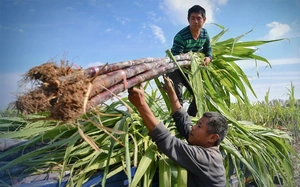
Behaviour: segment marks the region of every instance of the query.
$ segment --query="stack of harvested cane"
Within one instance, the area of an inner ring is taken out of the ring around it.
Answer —
[[[76,119],[90,109],[104,102],[127,89],[145,81],[150,80],[166,73],[173,71],[179,67],[176,66],[186,66],[190,65],[191,57],[190,53],[174,56],[162,58],[144,58],[130,61],[126,61],[89,68],[84,70],[71,68],[65,61],[61,61],[61,66],[57,67],[54,63],[49,62],[31,69],[25,74],[24,81],[33,81],[36,83],[34,89],[19,96],[15,104],[16,108],[24,113],[34,113],[50,111],[50,118],[53,119],[65,121]],[[172,62],[177,61],[177,64]]]

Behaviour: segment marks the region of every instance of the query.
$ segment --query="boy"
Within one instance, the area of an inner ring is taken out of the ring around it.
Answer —
[[[206,20],[206,12],[204,8],[198,5],[195,5],[188,10],[188,19],[189,25],[178,32],[174,38],[173,45],[171,51],[173,55],[178,55],[184,53],[190,52],[191,51],[196,52],[201,51],[205,54],[204,63],[205,66],[209,65],[212,59],[212,48],[210,44],[210,39],[206,29],[202,28]],[[175,70],[175,71],[168,73],[167,76],[172,79],[175,87],[175,91],[181,105],[183,106],[183,87],[184,85],[193,96],[192,89],[179,70]],[[196,116],[197,110],[195,99],[193,99],[187,111],[190,116]]]

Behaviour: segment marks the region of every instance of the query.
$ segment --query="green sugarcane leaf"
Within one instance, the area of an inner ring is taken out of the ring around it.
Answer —
[[[177,182],[176,180],[177,187],[183,187],[187,186],[187,173],[186,169],[182,168],[182,167],[176,164],[178,176],[177,177]]]
[[[156,155],[154,150],[156,150],[156,146],[152,144],[147,148],[143,157],[142,157],[137,169],[136,173],[132,181],[131,186],[136,186],[141,179],[148,168],[154,160],[155,156]]]
[[[2,138],[8,139],[21,138],[33,136],[39,133],[42,133],[49,130],[53,129],[53,127],[45,127],[41,128],[27,129],[25,131],[25,129],[21,131],[18,131],[11,133],[2,134],[1,137]]]
[[[253,89],[247,77],[240,67],[235,63],[233,62],[229,62],[231,66],[234,70],[239,76],[250,90],[251,90],[252,94],[256,97],[255,91]]]
[[[58,146],[66,145],[66,144],[68,141],[68,139],[64,139],[60,141],[46,146],[41,148],[28,153],[21,156],[17,158],[12,161],[1,167],[0,166],[0,171],[6,170],[7,169],[18,164],[26,162],[26,159],[33,158],[43,153],[48,151],[49,149],[54,148]]]
[[[248,41],[239,42],[235,43],[235,46],[248,47],[252,47],[261,45],[269,43],[271,43],[283,40],[285,39],[277,39],[275,40],[267,40],[263,41],[263,40],[254,41],[250,41],[246,42]]]
[[[204,112],[205,101],[204,100],[204,89],[205,91],[203,84],[204,80],[202,78],[202,72],[200,68],[200,65],[203,64],[204,55],[200,53],[199,54],[198,58],[195,57],[191,59],[191,73],[189,77],[189,80],[191,80],[191,82],[190,84],[193,89],[194,95],[198,97],[195,97],[197,109],[198,109],[198,114],[203,114]]]
[[[171,179],[171,168],[169,158],[167,156],[163,155],[162,158],[159,159],[159,187],[172,186]]]
[[[215,36],[211,38],[211,44],[212,46],[216,44],[219,40],[229,29],[224,30],[226,29],[224,27],[220,27],[222,28],[222,31]]]
[[[114,146],[116,142],[115,139],[111,138],[110,139],[110,146],[107,158],[108,162],[108,163],[105,167],[105,169],[103,173],[102,184],[102,186],[105,186],[107,176],[108,177],[109,177],[108,175],[110,163],[110,160],[112,156],[114,148],[115,148]],[[114,129],[117,130],[118,130],[123,126],[123,122],[124,124],[126,120],[124,117],[122,120],[118,121],[115,125]]]
[[[166,92],[161,89],[158,90],[160,90],[160,94],[162,95],[164,102],[169,112],[170,110],[171,112],[171,107],[169,99],[166,93]],[[161,82],[160,82],[158,78],[153,79],[155,80],[156,85],[158,88],[162,88],[163,86]]]

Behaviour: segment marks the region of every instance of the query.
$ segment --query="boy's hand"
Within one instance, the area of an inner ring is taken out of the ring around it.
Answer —
[[[211,60],[211,58],[207,57],[205,57],[204,60],[204,65],[206,66],[210,64]]]

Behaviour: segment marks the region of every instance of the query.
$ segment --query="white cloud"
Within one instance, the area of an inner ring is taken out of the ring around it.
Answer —
[[[268,60],[272,67],[278,65],[287,65],[296,64],[300,64],[300,58],[288,58],[286,59],[280,59]],[[251,69],[255,68],[255,64],[256,65],[254,60],[240,60],[235,62],[241,67],[241,69],[245,70],[247,69]],[[257,66],[259,67],[263,67],[267,66],[267,63],[261,61],[257,61]]]
[[[109,28],[105,30],[105,32],[109,32],[113,30],[112,28]]]
[[[296,20],[292,22],[292,25],[297,27],[299,24],[299,20]]]
[[[147,30],[147,25],[145,24],[143,24],[140,29],[139,36],[140,34],[140,36],[144,34],[144,31]]]
[[[22,29],[18,29],[18,32],[23,33],[25,31]]]
[[[152,12],[147,12],[149,18],[155,22],[158,22],[164,19],[163,17],[158,17],[156,13]]]
[[[279,59],[269,60],[269,62],[273,65],[285,65],[296,64],[300,64],[300,58],[290,58],[288,59]]]
[[[291,28],[288,24],[284,24],[277,22],[271,22],[273,23],[268,23],[266,26],[270,28],[271,28],[269,32],[264,38],[268,40],[275,39],[285,38],[289,37],[287,35],[291,29]]]
[[[147,14],[151,17],[155,17],[156,15],[156,13],[152,12],[147,12]]]
[[[227,4],[227,1],[229,0],[218,0],[218,4],[223,5]]]
[[[284,81],[288,80],[288,81],[292,80],[297,83],[300,82],[300,71],[287,71],[289,72],[284,71],[284,72],[273,71],[271,72],[265,72],[261,73],[262,77],[253,77],[252,80],[258,79],[261,80],[273,80]]]
[[[88,66],[83,68],[94,67],[103,65],[106,63],[98,62],[91,62],[93,63],[89,63],[86,65]]]
[[[143,5],[137,2],[133,2],[134,5],[139,7],[143,7]]]
[[[68,11],[71,11],[75,8],[71,7],[66,7],[65,9]]]
[[[299,19],[294,21],[290,24],[291,30],[288,34],[289,35],[288,37],[289,39],[293,38],[297,38],[300,37],[300,21]]]
[[[197,4],[203,7],[206,11],[206,16],[207,18],[206,23],[210,23],[214,22],[214,12],[216,12],[220,10],[217,5],[223,5],[227,3],[227,0],[164,0],[162,4],[161,2],[160,8],[164,10],[166,14],[170,16],[174,22],[174,23],[178,23],[184,25],[188,24],[187,18],[188,10],[188,9]]]
[[[257,77],[255,67],[255,61],[253,60],[235,61],[247,75],[251,85],[256,93],[259,101],[263,101],[268,89],[270,89],[269,98],[270,100],[275,99],[284,99],[284,100],[288,99],[288,89],[291,89],[291,83],[293,84],[295,93],[295,97],[300,99],[300,72],[298,67],[300,67],[300,58],[291,58],[287,59],[278,59],[268,60],[272,66],[272,69],[269,68],[265,69],[259,69],[259,77]],[[282,65],[288,66],[294,64],[295,68],[291,70],[287,71],[281,69]],[[265,67],[267,64],[263,62],[258,61],[258,67]],[[255,99],[247,88],[249,95],[251,101],[257,101]]]
[[[123,25],[124,25],[132,20],[130,20],[130,19],[125,17],[115,16],[116,21],[122,24]]]
[[[255,83],[251,81],[250,80],[253,89],[255,92],[257,96],[257,99],[253,96],[248,88],[246,88],[250,101],[254,102],[258,100],[259,101],[264,101],[266,95],[269,90],[269,101],[276,99],[280,99],[287,100],[288,98],[289,90],[291,90],[291,81],[287,81],[283,83]],[[300,99],[300,84],[295,82],[292,82],[292,83],[294,87],[295,95],[293,96],[297,99]]]
[[[161,42],[162,43],[164,44],[166,42],[166,38],[165,38],[163,30],[159,27],[155,25],[151,25],[150,28],[151,26],[152,31],[155,36],[155,38],[158,38]]]

